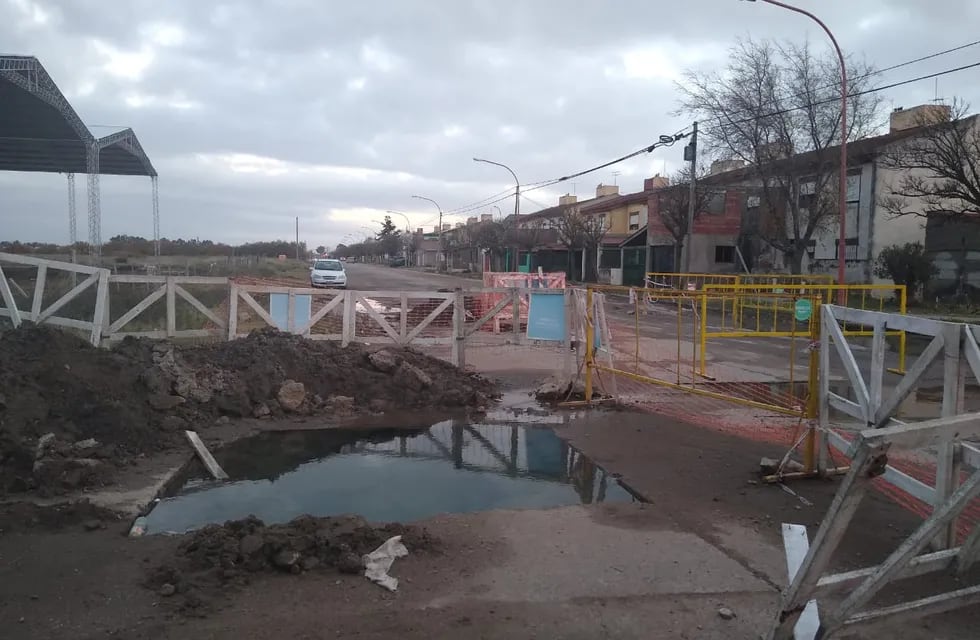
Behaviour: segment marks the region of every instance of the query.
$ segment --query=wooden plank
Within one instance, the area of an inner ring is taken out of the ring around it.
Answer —
[[[21,315],[14,299],[7,280],[2,268],[0,266],[0,295],[8,312],[6,315],[11,319],[12,327],[17,328],[21,323]]]
[[[864,411],[864,420],[869,424],[872,420],[872,415],[869,406],[869,392],[856,361],[840,328],[834,318],[822,324],[822,328],[828,332],[842,363],[847,377],[855,394],[857,403]],[[829,309],[825,305],[823,309]]]
[[[966,442],[960,442],[962,463],[976,470],[980,468],[980,448]]]
[[[276,324],[267,311],[263,309],[244,287],[239,287],[239,295],[256,314],[271,327],[276,327]]]
[[[39,324],[52,316],[69,302],[76,297],[86,289],[98,281],[100,273],[97,271],[90,275],[84,280],[67,292],[38,315],[35,322]]]
[[[172,277],[168,277],[166,284],[166,329],[168,337],[174,336],[176,332],[175,283]]]
[[[980,493],[980,472],[972,475],[947,499],[935,508],[932,515],[922,523],[918,529],[905,539],[893,553],[859,586],[848,595],[830,617],[833,620],[842,621],[848,618],[864,606],[908,566],[909,561],[952,521],[956,518],[970,500]]]
[[[965,363],[962,357],[961,341],[964,333],[962,325],[951,325],[945,328],[943,390],[941,414],[944,418],[964,413],[965,379]],[[960,474],[960,464],[954,442],[955,436],[950,436],[939,443],[936,458],[935,505],[945,501],[953,494],[958,485]],[[936,549],[951,548],[956,545],[956,517],[954,516],[933,543]]]
[[[943,331],[945,327],[954,324],[915,316],[893,314],[855,309],[833,305],[823,305],[823,308],[828,308],[836,319],[871,327],[875,325],[875,320],[885,315],[887,328],[891,330],[902,330],[923,335],[934,336]]]
[[[980,604],[980,585],[970,587],[891,606],[863,612],[855,615],[844,622],[842,627],[845,634],[851,634],[863,628],[877,625],[884,621],[888,621],[889,626],[893,626],[902,622],[970,606],[976,604]]]
[[[232,340],[237,337],[238,317],[238,312],[239,290],[238,285],[232,282],[230,287],[228,313],[228,340]]]
[[[154,303],[165,295],[166,291],[166,286],[165,284],[152,292],[136,305],[119,318],[108,327],[106,334],[114,334],[138,316]]]
[[[32,319],[37,317],[40,313],[43,302],[43,295],[46,282],[47,268],[46,264],[38,265],[36,279],[32,301],[31,311]]]
[[[788,573],[788,580],[792,582],[802,563],[809,549],[809,543],[806,526],[802,525],[782,523],[782,535]],[[794,640],[813,640],[820,626],[818,606],[816,599],[811,599],[806,605],[804,610],[794,628]]]
[[[205,285],[224,286],[229,283],[229,277],[211,276],[174,276],[175,283],[189,285]]]
[[[894,579],[899,580],[944,571],[954,565],[959,549],[949,549],[930,553],[915,557],[909,563]],[[875,566],[834,574],[821,578],[817,585],[814,596],[818,598],[851,589],[857,584],[863,581],[874,573],[878,565]]]
[[[828,392],[827,397],[827,401],[829,406],[850,416],[865,423],[865,409],[856,403],[837,394],[832,392]]]
[[[451,346],[453,339],[452,335],[444,337],[428,337],[415,339],[412,344],[422,346],[431,346],[444,345]],[[389,337],[372,336],[370,337],[357,337],[353,342],[364,344],[377,344],[390,345],[392,341]]]
[[[868,423],[874,423],[882,402],[882,392],[885,370],[885,318],[878,318],[874,324],[871,351],[871,362],[869,384],[869,399],[868,404],[869,416]]]
[[[879,407],[875,415],[874,426],[879,427],[884,426],[901,404],[916,387],[931,364],[942,351],[945,343],[943,334],[937,334],[908,370],[893,392]]]
[[[351,291],[344,291],[344,298],[343,320],[342,331],[342,346],[347,347],[356,337],[356,295]]]
[[[65,318],[55,316],[45,320],[45,323],[52,326],[59,326],[82,330],[82,331],[91,332],[93,323],[88,321]]]
[[[976,439],[980,434],[980,413],[970,413],[872,430],[865,430],[860,433],[861,437],[869,442],[887,442],[892,450],[911,450],[937,446],[945,440],[960,439]]]
[[[362,306],[365,310],[368,316],[374,320],[397,345],[399,342],[398,333],[394,330],[380,313],[367,303],[367,298],[361,292],[357,292],[355,299],[355,307],[358,302],[363,302]]]
[[[461,288],[457,288],[455,292],[456,296],[453,308],[453,318],[454,336],[452,356],[452,363],[461,369],[465,368],[466,364],[465,357],[465,296]]]
[[[792,631],[812,594],[819,579],[829,564],[860,503],[870,487],[871,479],[868,472],[877,462],[877,458],[882,452],[881,447],[862,446],[858,451],[833,500],[822,520],[813,542],[796,575],[785,592],[781,604],[781,612],[769,638],[789,638]]]
[[[432,311],[416,326],[409,333],[407,337],[406,344],[410,344],[413,340],[444,311],[455,301],[452,299],[446,299],[439,303],[439,305]]]
[[[43,264],[49,267],[49,268],[88,274],[95,274],[101,271],[109,271],[98,267],[58,261],[15,254],[0,252],[0,260],[17,264],[39,266]]]
[[[824,322],[836,322],[828,311],[821,307],[820,312],[821,326],[819,348],[819,373],[818,380],[819,386],[818,423],[823,433],[829,433],[830,416],[830,383],[831,379],[830,356],[830,342],[829,333],[821,328]],[[821,477],[827,473],[829,459],[826,438],[820,438],[821,444],[817,451],[817,467]]]
[[[221,480],[228,479],[228,475],[220,466],[206,447],[196,432],[188,430],[186,430],[185,435],[198,456],[214,479]]]
[[[109,292],[108,275],[107,271],[99,274],[99,280],[96,292],[96,302],[93,315],[93,323],[90,338],[90,342],[97,347],[101,345],[103,330],[106,326],[108,299]]]
[[[310,319],[298,332],[305,334],[310,331],[313,326],[314,325],[321,320],[331,311],[335,308],[345,299],[343,293],[339,293],[336,295],[320,309],[316,313],[312,315]]]
[[[970,533],[959,548],[958,552],[956,556],[955,565],[957,575],[962,578],[972,567],[980,554],[980,526],[975,525]],[[974,473],[980,473],[979,471]]]
[[[502,311],[506,306],[512,302],[509,298],[505,297],[499,300],[492,308],[467,329],[467,336],[470,336],[480,330],[480,328]]]
[[[976,381],[980,382],[980,347],[976,338],[975,332],[977,328],[975,325],[965,325],[962,346],[963,353],[967,360]]]
[[[110,274],[110,283],[117,284],[165,284],[168,276],[131,275],[123,274]]]
[[[399,333],[404,345],[408,343],[407,337],[408,333],[408,293],[402,292],[400,299],[400,308]]]
[[[210,309],[202,303],[178,284],[175,284],[175,293],[187,302],[208,319],[222,329],[226,328],[226,324],[224,320],[220,318]]]

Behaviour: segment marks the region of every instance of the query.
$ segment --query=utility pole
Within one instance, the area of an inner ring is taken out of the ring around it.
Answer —
[[[690,188],[689,203],[687,217],[687,232],[684,247],[684,263],[683,268],[685,273],[690,273],[693,235],[693,226],[695,214],[696,202],[696,189],[697,143],[698,123],[694,121],[692,130],[690,143],[684,148],[684,159],[690,161]]]
[[[296,251],[296,259],[300,261],[300,255],[299,232],[299,220],[297,216],[295,219]]]

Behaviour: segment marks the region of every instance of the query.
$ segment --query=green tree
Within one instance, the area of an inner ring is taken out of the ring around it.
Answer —
[[[391,217],[386,215],[382,224],[380,232],[376,235],[376,240],[378,244],[379,254],[377,255],[392,257],[400,252],[402,247],[401,234],[392,221]]]
[[[920,289],[926,286],[937,271],[931,259],[925,252],[921,242],[913,242],[902,245],[892,245],[885,248],[878,254],[874,268],[874,273],[877,277],[890,279],[897,285],[905,285],[910,300],[915,300]]]

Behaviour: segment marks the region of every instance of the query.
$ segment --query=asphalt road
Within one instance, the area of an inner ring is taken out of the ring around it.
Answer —
[[[385,266],[357,263],[346,263],[349,289],[364,291],[434,291],[440,289],[454,289],[458,287],[465,289],[473,289],[482,287],[482,279],[468,278],[424,272],[405,268],[394,268]]]

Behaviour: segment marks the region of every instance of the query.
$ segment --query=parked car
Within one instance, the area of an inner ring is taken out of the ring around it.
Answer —
[[[311,269],[310,276],[310,283],[312,287],[338,288],[345,289],[347,285],[347,275],[343,264],[340,260],[332,259],[323,259],[315,261]]]
[[[406,265],[406,261],[404,257],[398,256],[400,257],[394,257],[389,260],[388,265],[391,267],[402,267]]]

